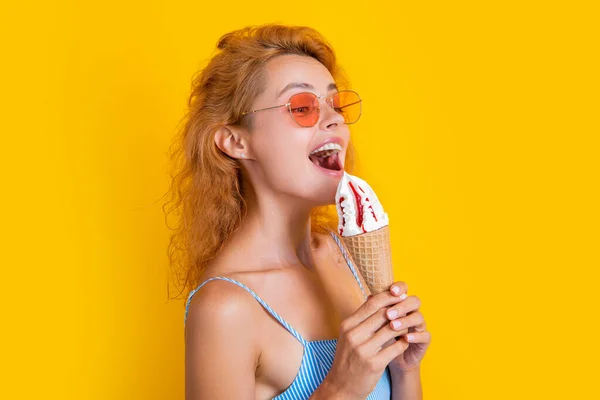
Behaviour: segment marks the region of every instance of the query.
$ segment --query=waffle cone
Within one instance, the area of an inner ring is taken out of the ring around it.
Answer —
[[[343,237],[342,238],[357,267],[360,271],[364,279],[372,294],[377,294],[388,290],[394,282],[391,255],[389,224],[377,230],[353,236]]]

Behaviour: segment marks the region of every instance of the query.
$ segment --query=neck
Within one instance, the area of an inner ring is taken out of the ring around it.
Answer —
[[[314,270],[310,247],[311,239],[311,206],[299,202],[297,197],[293,197],[269,191],[260,190],[258,194],[248,184],[245,196],[247,211],[241,226],[232,239],[234,248],[247,250],[243,252],[257,255],[261,266],[271,269],[275,266],[283,268],[288,267],[305,267]]]

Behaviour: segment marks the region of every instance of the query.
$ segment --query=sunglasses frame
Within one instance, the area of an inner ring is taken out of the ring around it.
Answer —
[[[326,103],[335,111],[335,107],[330,104],[329,99],[333,100],[333,96],[340,93],[345,92],[350,92],[354,93],[358,97],[358,101],[344,106],[347,107],[358,103],[360,107],[358,118],[353,122],[347,124],[344,120],[344,124],[349,125],[356,123],[360,118],[362,114],[362,100],[357,92],[352,90],[341,90],[329,95],[318,96],[311,92],[301,92],[293,94],[290,98],[287,103],[281,105],[259,109],[242,113],[241,116],[261,111],[273,109],[283,107],[288,107],[288,110],[292,119],[298,126],[303,127],[309,128],[314,126],[318,121],[314,124],[310,126],[304,126],[299,124],[294,117],[292,113],[291,106],[291,101],[290,101],[292,97],[301,94],[310,94],[316,97],[320,104],[320,100],[324,98],[326,99]],[[319,107],[319,113],[320,111],[320,106]]]

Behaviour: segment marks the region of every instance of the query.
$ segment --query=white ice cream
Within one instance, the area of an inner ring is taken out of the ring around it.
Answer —
[[[388,215],[384,211],[380,202],[371,187],[363,180],[345,172],[338,186],[336,197],[336,206],[339,220],[338,227],[338,231],[341,236],[352,236],[376,230],[381,228],[389,224]]]

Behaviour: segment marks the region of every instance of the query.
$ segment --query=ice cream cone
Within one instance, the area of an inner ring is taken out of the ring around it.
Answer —
[[[372,294],[377,294],[388,290],[394,282],[391,254],[389,224],[376,230],[352,236],[344,236],[342,238],[347,249],[364,279]]]
[[[335,198],[338,215],[338,231],[342,238],[347,249],[364,279],[372,294],[377,294],[388,290],[394,282],[392,266],[389,226],[389,219],[375,193],[368,183],[358,177],[345,173],[339,183]]]

